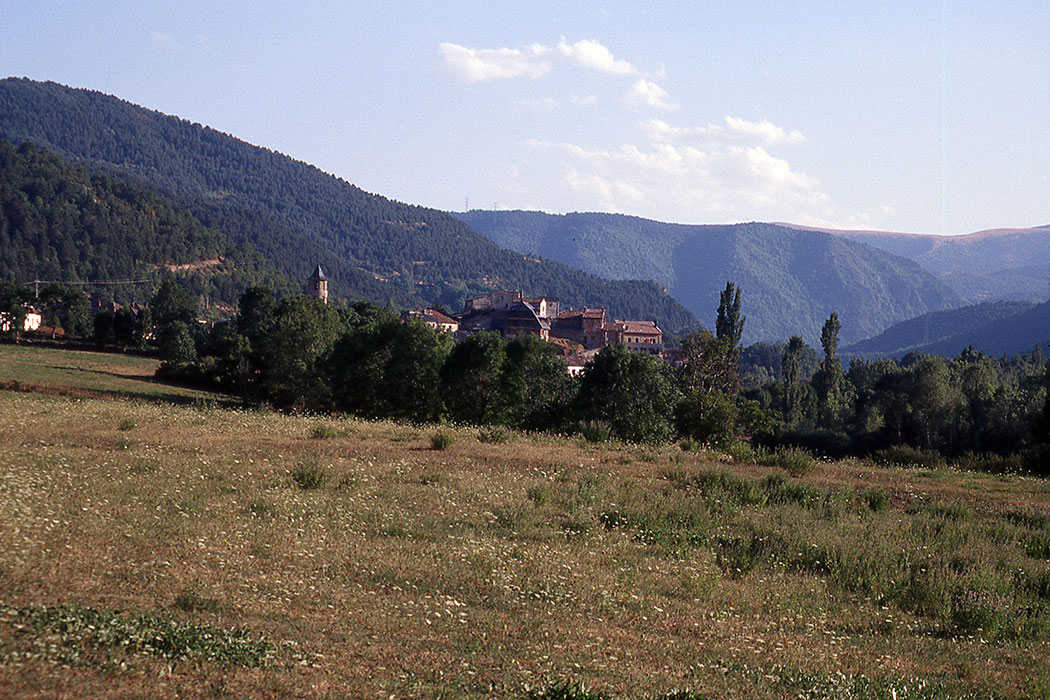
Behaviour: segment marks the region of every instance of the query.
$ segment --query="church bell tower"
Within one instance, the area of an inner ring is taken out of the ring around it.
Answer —
[[[307,282],[307,293],[308,295],[319,299],[326,304],[328,303],[328,279],[325,275],[320,265],[317,265],[316,269]]]

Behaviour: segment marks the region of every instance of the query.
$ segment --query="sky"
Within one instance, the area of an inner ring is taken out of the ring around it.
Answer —
[[[532,209],[550,212],[603,211],[690,224],[774,221],[839,228],[961,234],[985,229],[1050,225],[1050,5],[1044,0],[778,1],[586,2],[432,2],[155,2],[0,0],[0,76],[20,76],[97,90],[208,126],[310,163],[376,194],[442,209]]]

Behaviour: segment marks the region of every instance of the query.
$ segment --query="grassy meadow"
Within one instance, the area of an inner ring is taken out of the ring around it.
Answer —
[[[149,359],[0,346],[0,494],[0,698],[71,697],[654,698],[680,690],[679,698],[1050,698],[1050,481],[952,471],[876,467],[864,462],[815,463],[809,470],[762,466],[710,450],[606,444],[502,431],[397,424],[237,409],[151,380]]]
[[[211,392],[164,383],[155,379],[154,374],[159,363],[155,358],[106,352],[95,352],[24,345],[0,344],[0,389],[85,397],[114,397],[165,401],[173,403],[191,403],[199,401],[227,401],[228,398]]]

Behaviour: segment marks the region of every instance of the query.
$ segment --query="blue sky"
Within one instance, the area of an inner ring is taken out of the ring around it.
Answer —
[[[840,227],[960,234],[988,228],[1050,225],[1050,7],[1045,0],[985,2],[563,2],[494,3],[490,2],[66,2],[0,0],[0,73],[95,89],[200,123],[306,161],[364,188],[399,200],[441,208],[523,208],[550,211],[614,211],[685,224],[762,220]]]

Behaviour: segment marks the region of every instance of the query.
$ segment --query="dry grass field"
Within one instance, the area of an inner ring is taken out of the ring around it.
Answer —
[[[170,404],[165,386],[133,400],[104,380],[98,393],[0,391],[0,698],[177,698],[200,697],[522,698],[577,681],[615,698],[643,698],[689,688],[697,698],[1050,698],[1050,482],[955,472],[875,468],[863,462],[823,463],[799,478],[712,452],[618,445],[586,445],[572,439],[443,428],[452,444],[435,450],[435,428],[218,408],[211,402]],[[23,356],[18,371],[7,346],[0,348],[0,379],[41,386],[59,382],[38,376],[40,365],[69,365],[69,355]],[[119,382],[125,370],[110,365],[102,375]]]

